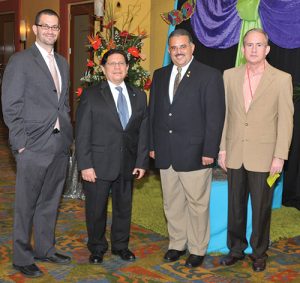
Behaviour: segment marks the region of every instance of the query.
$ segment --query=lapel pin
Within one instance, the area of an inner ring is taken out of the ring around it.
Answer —
[[[191,71],[188,71],[187,76],[187,77],[191,77],[190,76]]]

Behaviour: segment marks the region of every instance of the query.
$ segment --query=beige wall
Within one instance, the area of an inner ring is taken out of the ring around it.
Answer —
[[[166,39],[167,39],[168,25],[164,22],[160,16],[160,12],[167,12],[173,9],[174,0],[112,0],[115,7],[117,2],[120,2],[121,8],[115,8],[115,14],[117,18],[117,24],[120,28],[123,22],[123,18],[122,14],[126,13],[128,10],[133,11],[133,7],[134,5],[139,8],[135,14],[134,19],[131,25],[130,32],[137,32],[138,25],[142,30],[146,30],[149,37],[144,40],[144,46],[142,51],[146,56],[146,60],[142,63],[144,68],[152,73],[157,68],[162,66],[163,59]],[[21,19],[25,19],[27,24],[27,46],[31,46],[35,40],[35,37],[31,28],[34,22],[35,15],[40,9],[49,8],[59,12],[59,0],[22,0]]]
[[[128,11],[129,7],[131,11],[133,5],[140,7],[139,12],[135,14],[134,21],[132,22],[130,32],[137,32],[136,28],[139,26],[142,30],[146,30],[149,37],[144,40],[144,46],[142,51],[146,56],[146,60],[142,64],[145,69],[150,71],[152,75],[154,70],[162,66],[163,59],[166,40],[169,26],[161,19],[160,13],[169,11],[173,9],[174,4],[174,0],[121,0],[117,1],[115,0],[111,0],[115,4],[120,1],[121,5],[121,8],[116,8],[117,24],[118,26],[122,24],[122,15]]]
[[[36,13],[41,10],[47,8],[48,8],[52,9],[58,13],[59,13],[59,0],[21,0],[21,19],[22,19],[26,20],[27,30],[27,47],[31,46],[35,41],[35,37],[31,28],[34,23]]]
[[[149,70],[150,70],[152,74],[154,70],[161,67],[163,62],[164,53],[168,32],[169,25],[164,22],[161,17],[159,13],[167,12],[171,11],[174,6],[174,0],[151,0],[151,24],[150,47],[150,66]]]

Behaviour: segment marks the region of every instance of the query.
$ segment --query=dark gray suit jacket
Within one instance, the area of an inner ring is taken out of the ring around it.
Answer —
[[[155,150],[155,164],[157,168],[164,169],[169,168],[171,164],[175,171],[192,171],[214,166],[202,166],[202,156],[215,158],[218,152],[225,115],[224,89],[222,77],[220,72],[193,59],[189,67],[181,81],[171,105],[169,95],[169,83],[173,65],[170,65],[159,69],[154,72],[150,95],[150,150]]]
[[[148,169],[148,154],[149,150],[148,143],[148,113],[146,97],[145,93],[136,88],[126,85],[130,100],[132,109],[132,114],[124,131],[118,115],[117,109],[108,82],[104,81],[98,85],[85,89],[80,99],[76,117],[76,154],[79,170],[94,168],[98,178],[103,180],[114,181],[121,173],[126,180],[131,180],[133,177],[132,172],[134,168]]]
[[[61,75],[62,83],[62,88],[59,102],[58,100],[55,85],[46,63],[37,47],[34,43],[30,48],[24,51],[16,53],[11,57],[4,73],[2,88],[2,103],[4,120],[9,129],[9,139],[13,151],[23,148],[29,149],[32,151],[39,151],[49,138],[54,128],[57,117],[59,118],[61,133],[67,150],[72,141],[72,128],[69,115],[69,95],[68,91],[69,83],[69,69],[66,60],[55,52],[55,58]]]

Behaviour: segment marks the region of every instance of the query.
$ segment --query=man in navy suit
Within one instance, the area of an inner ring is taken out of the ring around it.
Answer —
[[[209,240],[209,203],[212,172],[212,167],[217,156],[223,125],[225,109],[224,98],[224,88],[221,73],[214,69],[196,61],[193,57],[194,45],[190,34],[182,29],[177,29],[169,35],[169,52],[173,63],[154,72],[150,96],[150,156],[155,159],[155,164],[160,170],[164,202],[164,209],[168,224],[168,229],[170,241],[168,250],[164,257],[167,262],[177,261],[188,249],[190,254],[185,263],[186,267],[196,267],[202,264]]]
[[[9,129],[9,140],[17,163],[16,190],[14,216],[13,247],[13,266],[27,277],[37,277],[42,275],[42,271],[34,264],[34,259],[61,264],[70,262],[70,257],[57,253],[55,247],[55,227],[58,208],[65,180],[70,146],[72,141],[72,127],[70,122],[68,93],[69,77],[69,68],[65,59],[52,50],[60,32],[59,18],[56,12],[47,8],[37,13],[35,23],[32,28],[37,40],[29,49],[15,54],[11,57],[5,70],[2,87],[2,103],[4,120]],[[32,226],[34,226],[34,250],[31,246],[31,238]]]
[[[103,57],[101,62],[102,68],[107,80],[95,86],[85,89],[81,96],[76,118],[76,152],[78,167],[84,180],[83,187],[86,198],[86,216],[88,236],[88,248],[91,253],[89,260],[91,264],[100,264],[109,245],[105,236],[106,229],[107,207],[108,198],[111,191],[113,210],[111,232],[111,251],[125,261],[135,261],[135,254],[128,249],[131,219],[133,179],[135,175],[137,179],[142,178],[148,165],[148,115],[146,94],[140,90],[124,82],[129,67],[127,55],[121,50],[110,49]]]

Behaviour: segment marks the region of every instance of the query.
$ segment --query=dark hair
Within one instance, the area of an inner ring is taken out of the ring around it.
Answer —
[[[106,52],[103,56],[101,61],[101,65],[103,66],[107,63],[108,57],[114,54],[119,54],[123,56],[125,60],[127,66],[129,63],[129,61],[127,55],[123,50],[117,49],[110,49],[110,50]]]
[[[267,45],[269,45],[269,39],[268,35],[263,29],[259,28],[255,28],[248,30],[245,34],[243,38],[243,45],[245,45],[245,40],[248,35],[252,32],[257,32],[263,34],[266,40]]]
[[[40,24],[40,19],[42,15],[46,15],[55,16],[59,19],[57,20],[60,20],[59,16],[54,10],[50,9],[44,9],[40,11],[36,14],[35,21],[35,25]]]
[[[191,35],[187,30],[183,29],[176,29],[172,32],[171,33],[169,36],[168,41],[169,44],[171,38],[177,36],[187,36],[188,38],[190,43],[193,43],[193,40]]]

